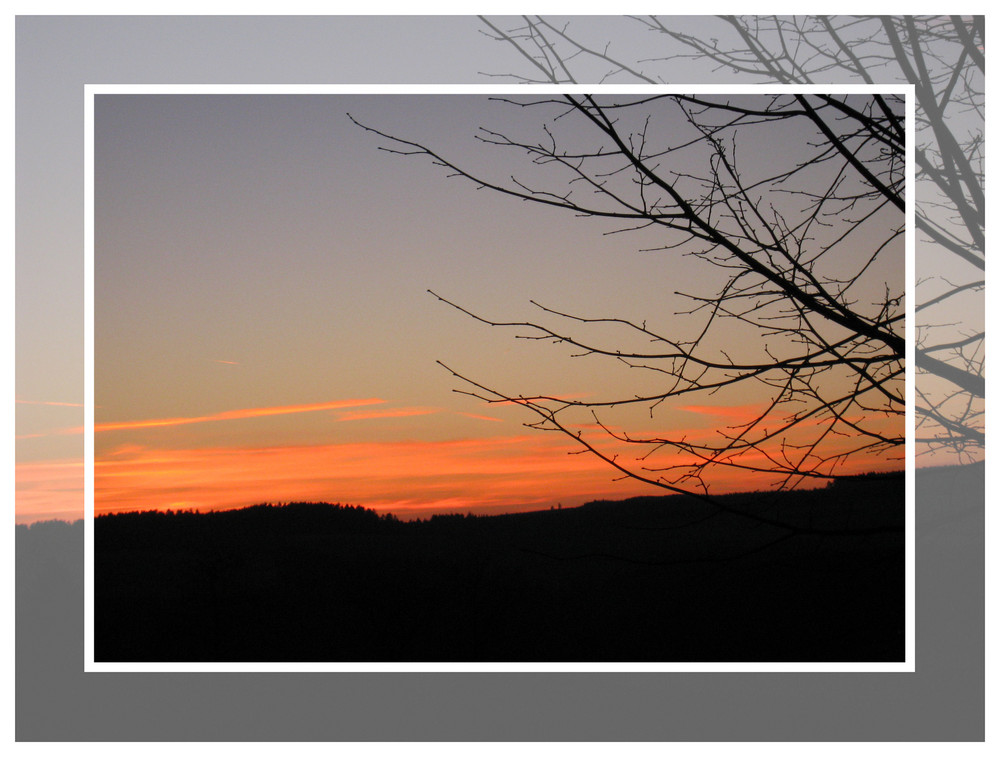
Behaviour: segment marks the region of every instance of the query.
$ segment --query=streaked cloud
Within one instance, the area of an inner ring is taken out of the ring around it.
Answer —
[[[342,400],[324,403],[236,409],[204,416],[167,418],[103,423],[95,424],[95,432],[102,432],[146,428],[183,425],[187,424],[253,418],[298,413],[313,412],[379,404],[384,403],[385,400],[375,398]],[[73,432],[79,432],[79,429],[74,429]]]
[[[340,416],[337,421],[351,421],[407,417],[427,415],[440,412],[440,408],[424,407],[410,407],[408,408],[403,408],[369,411],[351,411]]]
[[[676,408],[677,410],[711,416],[717,418],[753,419],[760,416],[768,407],[768,403],[757,403],[745,405],[730,406],[722,405],[685,405]]]
[[[483,415],[465,412],[457,412],[456,414],[473,419],[480,420],[495,422],[503,422],[502,419],[490,416]]]

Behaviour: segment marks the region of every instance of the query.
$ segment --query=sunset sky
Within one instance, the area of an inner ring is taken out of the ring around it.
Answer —
[[[442,511],[502,512],[657,492],[625,480],[564,436],[526,429],[531,413],[510,404],[488,405],[452,390],[462,387],[437,361],[511,392],[581,398],[607,397],[622,385],[623,371],[477,323],[427,294],[428,288],[489,318],[520,321],[538,316],[529,301],[591,317],[612,315],[679,329],[677,288],[711,290],[703,266],[662,253],[639,253],[649,240],[641,234],[605,234],[616,226],[474,189],[428,162],[377,150],[385,143],[352,123],[347,114],[368,125],[433,146],[489,176],[511,174],[508,154],[473,141],[478,125],[515,131],[531,126],[516,108],[475,95],[98,95],[95,107],[95,440],[96,511],[227,507],[298,500],[354,503],[412,518]],[[18,396],[19,405],[42,421],[19,435],[19,521],[61,516],[56,491],[75,492],[82,463],[59,456],[60,445],[78,444],[81,426],[57,421],[72,403],[56,398]],[[698,439],[757,415],[767,398],[763,393],[690,398],[631,418],[641,430],[668,428]],[[795,134],[778,128],[751,153],[764,162],[770,151],[794,149]],[[757,481],[730,472],[716,481],[720,491],[757,487]],[[885,275],[902,279],[902,245]]]

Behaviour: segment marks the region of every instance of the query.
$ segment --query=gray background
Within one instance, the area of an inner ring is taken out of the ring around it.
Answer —
[[[955,741],[984,739],[984,501],[982,465],[961,472],[917,472],[917,672],[885,674],[318,674],[83,674],[82,526],[56,523],[18,530],[16,564],[16,738],[23,741],[144,740],[531,740],[745,740]],[[74,401],[82,401],[83,329],[83,84],[98,83],[484,83],[481,73],[511,70],[508,53],[479,34],[473,17],[20,17],[16,25],[17,293],[18,391],[22,375],[81,376]]]

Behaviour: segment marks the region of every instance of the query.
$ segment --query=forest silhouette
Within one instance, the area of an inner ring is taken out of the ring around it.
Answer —
[[[712,503],[682,495],[643,497],[526,513],[483,516],[452,514],[407,522],[360,507],[318,503],[263,505],[209,513],[156,511],[103,515],[95,518],[95,657],[97,661],[510,662],[775,661],[903,661],[905,652],[904,478],[900,473],[842,479],[827,488],[804,491],[724,495]]]

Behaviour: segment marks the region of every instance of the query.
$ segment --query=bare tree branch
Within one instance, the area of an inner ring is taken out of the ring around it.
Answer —
[[[712,65],[718,74],[783,83],[861,82],[870,83],[912,82],[916,89],[916,144],[910,145],[917,166],[916,217],[918,251],[929,258],[954,259],[953,276],[960,281],[918,302],[916,327],[918,380],[928,391],[917,395],[924,424],[940,423],[940,449],[950,446],[965,453],[982,435],[980,404],[985,392],[981,338],[967,340],[969,332],[981,333],[981,326],[956,334],[957,325],[935,315],[940,307],[982,310],[981,272],[985,267],[985,213],[983,183],[984,50],[982,18],[957,16],[857,17],[803,16],[719,16],[715,33],[705,30],[705,18],[697,18],[698,31],[690,31],[688,18],[634,17],[637,27],[664,39],[663,55],[636,60],[624,41],[603,32],[580,18],[557,26],[542,17],[532,17],[532,28],[565,52],[566,70],[539,79],[548,82],[570,81],[570,69],[586,70],[592,62],[635,82],[667,81],[676,76],[673,64],[682,61]],[[903,120],[877,96],[875,102],[882,116],[865,123],[870,138],[895,151],[903,139]],[[715,201],[712,222],[724,211],[737,224],[747,199],[725,198],[719,188],[705,203]],[[513,32],[501,41],[513,49],[524,47],[526,38]],[[885,196],[899,207],[903,196],[890,190]],[[839,98],[823,98],[827,107],[842,108]],[[844,155],[845,141],[832,139],[831,145]],[[715,306],[715,312],[740,317],[725,307]],[[689,101],[703,106],[699,97]],[[816,124],[829,123],[824,116]]]
[[[904,439],[902,276],[882,281],[876,261],[889,257],[897,262],[887,269],[901,272],[903,145],[897,134],[903,106],[899,98],[788,96],[733,98],[676,95],[635,98],[568,95],[560,98],[503,98],[544,136],[535,141],[483,127],[479,135],[486,146],[510,151],[510,179],[489,179],[430,147],[354,121],[382,141],[381,150],[426,159],[476,186],[577,215],[591,215],[632,228],[659,229],[667,236],[663,254],[682,247],[699,264],[729,277],[712,294],[684,294],[694,306],[660,329],[619,317],[589,317],[533,302],[542,316],[560,321],[492,319],[431,291],[438,300],[485,326],[514,330],[517,338],[570,349],[572,358],[603,359],[656,379],[651,386],[605,398],[575,399],[507,391],[448,368],[465,386],[457,391],[490,403],[516,403],[536,415],[529,428],[563,434],[625,476],[676,492],[707,494],[714,470],[737,470],[760,475],[780,489],[840,477],[855,457],[892,464]],[[769,397],[752,419],[701,434],[626,431],[614,419],[631,408],[647,408],[650,419],[660,412],[676,412],[678,399],[719,394]],[[776,128],[796,138],[747,171],[739,159],[744,150],[759,151]],[[742,344],[737,358],[727,353],[727,321],[753,329],[760,349],[752,358]],[[621,329],[622,339],[579,335],[597,326]],[[696,325],[683,336],[666,337],[687,320]],[[940,359],[925,353],[920,364],[936,368]],[[593,199],[577,199],[583,186]],[[541,166],[548,172],[526,178]]]

